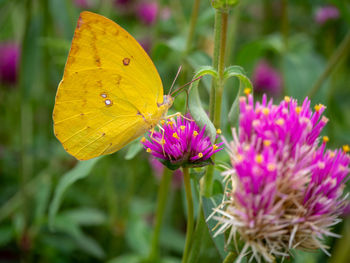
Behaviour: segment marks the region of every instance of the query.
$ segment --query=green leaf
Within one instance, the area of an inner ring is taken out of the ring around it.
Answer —
[[[99,210],[95,208],[94,208],[84,207],[86,208],[81,208],[65,211],[61,214],[73,221],[75,224],[84,226],[99,225],[105,223],[107,218],[106,214]]]
[[[224,73],[224,77],[226,80],[232,77],[235,77],[239,79],[240,83],[238,92],[229,112],[228,117],[231,127],[237,127],[238,123],[239,115],[239,99],[244,93],[244,89],[247,88],[252,92],[253,88],[252,84],[249,79],[244,73],[244,69],[238,66],[231,66],[227,68],[226,68]]]
[[[79,162],[74,168],[65,174],[63,176],[60,180],[55,190],[54,196],[49,208],[49,226],[52,230],[54,226],[54,220],[57,212],[62,201],[64,192],[73,184],[78,180],[85,178],[90,172],[94,166],[102,157],[98,157],[91,160]]]
[[[222,259],[223,259],[227,256],[227,252],[225,250],[225,239],[223,234],[217,235],[219,236],[214,237],[215,232],[213,230],[217,223],[215,220],[211,219],[210,220],[206,222],[208,226],[210,234],[211,237]],[[216,208],[222,201],[223,194],[219,194],[211,197],[210,198],[202,197],[203,206],[204,216],[206,219],[212,214],[213,210],[213,208]]]
[[[71,236],[74,240],[76,244],[80,249],[93,256],[97,258],[101,259],[105,257],[105,253],[99,244],[92,238],[84,233],[76,223],[69,218],[63,215],[59,215],[55,220],[55,227],[56,231],[62,232],[67,234]]]
[[[135,140],[128,146],[127,152],[125,156],[126,161],[127,160],[130,160],[134,158],[143,148],[143,146],[140,142],[140,140],[139,138]]]
[[[4,246],[11,241],[14,237],[14,232],[12,226],[7,225],[5,226],[1,226],[0,229],[0,246],[2,247]]]
[[[109,263],[140,263],[142,259],[141,257],[135,254],[127,254],[115,258],[108,261],[106,262]]]
[[[190,90],[189,95],[189,110],[192,116],[196,122],[201,128],[206,127],[206,133],[210,138],[212,142],[213,143],[214,143],[216,136],[216,130],[213,124],[210,120],[207,114],[202,106],[198,90],[198,85],[200,80],[196,80],[198,81],[193,82],[189,90]],[[194,79],[198,78],[198,77],[206,75],[210,75],[216,78],[217,76],[217,72],[210,66],[207,66],[203,67],[198,71],[197,72],[193,78]]]

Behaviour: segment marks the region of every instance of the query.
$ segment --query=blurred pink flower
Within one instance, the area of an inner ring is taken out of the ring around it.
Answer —
[[[172,12],[171,14],[171,9],[169,7],[165,7],[161,9],[160,14],[160,18],[164,21],[165,21],[169,19],[170,19]]]
[[[92,7],[92,6],[89,0],[74,0],[74,3],[76,7],[83,9],[87,9]]]
[[[158,6],[157,2],[143,2],[139,4],[137,11],[138,16],[141,21],[145,24],[150,25],[154,23],[157,17],[158,10]]]
[[[282,84],[282,79],[279,72],[268,64],[269,63],[264,60],[260,60],[257,64],[254,71],[253,76],[254,89],[256,92],[267,93],[274,96],[278,96],[281,92]]]
[[[318,24],[322,25],[326,23],[327,21],[331,20],[335,20],[339,18],[339,10],[335,7],[330,5],[328,6],[324,6],[317,9],[315,16],[315,20]]]
[[[18,45],[14,43],[8,42],[6,43],[2,42],[4,43],[0,43],[0,82],[8,84],[15,84],[17,81],[18,70],[18,66],[20,55],[20,50]]]
[[[164,166],[162,163],[155,158],[154,157],[150,157],[150,163],[153,171],[156,178],[159,179],[163,176]],[[182,183],[182,178],[183,174],[181,170],[182,169],[178,169],[174,171],[173,172],[172,185],[174,189],[177,189],[181,187]]]
[[[143,37],[145,38],[140,38],[142,39],[138,40],[139,43],[148,54],[150,53],[152,46],[152,42],[150,38],[146,37]]]

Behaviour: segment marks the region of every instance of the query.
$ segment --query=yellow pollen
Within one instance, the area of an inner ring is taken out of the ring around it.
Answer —
[[[349,152],[350,150],[350,149],[349,145],[343,145],[343,147],[342,148],[345,153]]]
[[[325,143],[329,141],[329,137],[327,136],[323,136],[323,142]]]
[[[322,108],[323,110],[324,105],[320,104],[317,104],[317,106],[316,104],[314,108],[316,112],[319,112]]]
[[[269,163],[267,167],[267,170],[271,172],[275,170],[276,168],[275,164],[271,163]]]
[[[246,88],[245,87],[244,92],[247,96],[251,93],[251,89],[250,88]]]
[[[217,134],[221,134],[222,133],[221,129],[217,129],[216,132]]]
[[[280,118],[276,120],[276,124],[281,126],[284,125],[285,122],[284,119]]]
[[[185,127],[184,125],[181,125],[180,128],[182,131],[186,128]]]
[[[175,131],[172,136],[173,137],[177,139],[179,139],[179,137],[177,133]]]
[[[214,152],[217,148],[218,150],[218,147],[215,143],[213,146],[213,150]]]
[[[269,140],[264,140],[263,142],[264,146],[266,146],[267,147],[271,145],[271,141]]]
[[[166,141],[164,140],[166,139],[162,139],[161,142],[162,145],[164,145]]]
[[[168,121],[167,124],[170,125],[171,128],[173,128],[173,123],[170,121]]]
[[[203,153],[200,152],[198,155],[199,158],[202,158],[203,157]]]
[[[255,161],[260,164],[261,163],[263,162],[263,156],[260,154],[255,157]]]
[[[149,153],[151,153],[153,151],[149,148],[147,148],[146,152]]]
[[[335,154],[332,150],[329,154],[330,159],[331,158],[335,157]]]
[[[141,142],[145,142],[146,140],[145,136],[144,138],[143,136],[141,139]]]
[[[262,111],[264,115],[268,115],[269,113],[269,109],[268,108],[264,108]]]
[[[160,122],[162,126],[163,125],[165,124],[165,120],[161,120]]]
[[[298,105],[295,109],[296,113],[299,114],[300,114],[301,110],[301,107],[299,106]]]
[[[193,135],[195,138],[198,134],[198,132],[196,131],[195,132],[194,130]]]
[[[290,98],[289,96],[285,96],[284,99],[287,103],[289,103],[291,99]]]
[[[243,159],[242,155],[238,154],[236,155],[237,159],[238,163],[239,162],[243,160]]]

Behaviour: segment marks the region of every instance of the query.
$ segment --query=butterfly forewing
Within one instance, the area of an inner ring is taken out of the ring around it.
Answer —
[[[149,129],[149,123],[145,122],[144,116],[154,116],[159,110],[158,105],[163,102],[163,89],[159,75],[152,61],[134,38],[114,22],[102,16],[88,12],[83,12],[79,18],[66,65],[63,78],[58,88],[53,116],[55,135],[61,142],[66,150],[78,159],[84,160],[116,151]]]

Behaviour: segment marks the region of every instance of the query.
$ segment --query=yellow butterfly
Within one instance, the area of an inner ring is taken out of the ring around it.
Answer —
[[[54,132],[66,151],[80,160],[87,160],[98,156],[116,152],[130,142],[157,125],[166,114],[173,102],[173,98],[168,95],[163,96],[163,86],[159,75],[153,63],[147,54],[139,44],[128,32],[112,21],[100,15],[85,11],[80,14],[65,68],[63,77],[58,87],[53,114]]]

